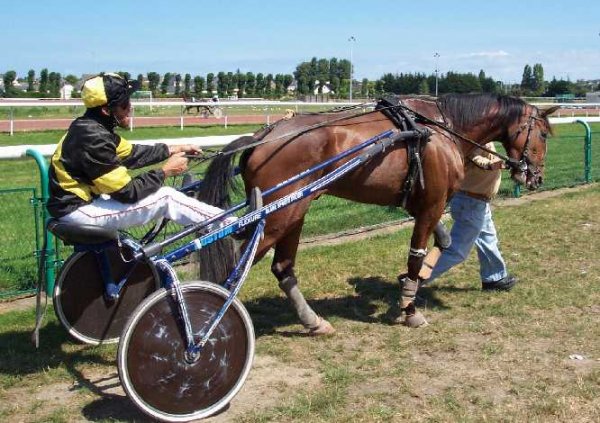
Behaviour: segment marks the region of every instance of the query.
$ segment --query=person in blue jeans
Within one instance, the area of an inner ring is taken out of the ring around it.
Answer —
[[[508,273],[505,262],[499,249],[497,234],[492,217],[490,202],[497,193],[500,185],[501,171],[505,166],[503,161],[490,153],[477,148],[473,153],[468,156],[465,168],[465,176],[460,189],[453,197],[450,202],[450,212],[454,222],[451,231],[451,243],[449,247],[443,250],[439,259],[433,268],[431,276],[422,283],[427,286],[435,279],[450,269],[466,260],[474,246],[476,249],[480,265],[480,275],[482,283],[482,291],[508,291],[516,284],[517,278]],[[488,143],[485,147],[495,152],[494,143]]]

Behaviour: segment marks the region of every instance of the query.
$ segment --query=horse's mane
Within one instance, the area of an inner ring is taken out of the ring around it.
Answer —
[[[441,96],[437,102],[440,109],[445,116],[452,122],[454,129],[459,130],[475,125],[485,117],[493,113],[497,119],[501,119],[501,124],[506,125],[511,124],[522,115],[527,104],[522,100],[518,98],[507,96],[484,93],[482,94],[449,94]]]

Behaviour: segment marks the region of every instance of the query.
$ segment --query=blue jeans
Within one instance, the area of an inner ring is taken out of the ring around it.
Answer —
[[[492,218],[490,206],[488,202],[470,197],[465,194],[457,192],[450,202],[450,212],[454,222],[451,231],[452,242],[450,247],[442,252],[441,257],[433,268],[431,276],[426,282],[430,282],[451,268],[463,262],[468,256],[474,245],[477,249],[480,266],[480,274],[482,282],[495,282],[507,276],[506,266],[498,247],[498,241],[495,227]]]

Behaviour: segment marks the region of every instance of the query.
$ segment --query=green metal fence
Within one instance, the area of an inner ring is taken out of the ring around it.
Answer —
[[[37,190],[31,187],[0,190],[0,248],[0,299],[7,297],[17,296],[33,292],[36,280],[38,259],[42,243],[43,229],[41,217],[42,202],[38,199]]]

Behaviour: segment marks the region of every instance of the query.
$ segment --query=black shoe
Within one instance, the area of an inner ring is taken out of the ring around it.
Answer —
[[[482,283],[482,291],[510,291],[517,282],[519,280],[515,276],[511,275],[507,275],[506,277],[500,280],[494,282]]]

